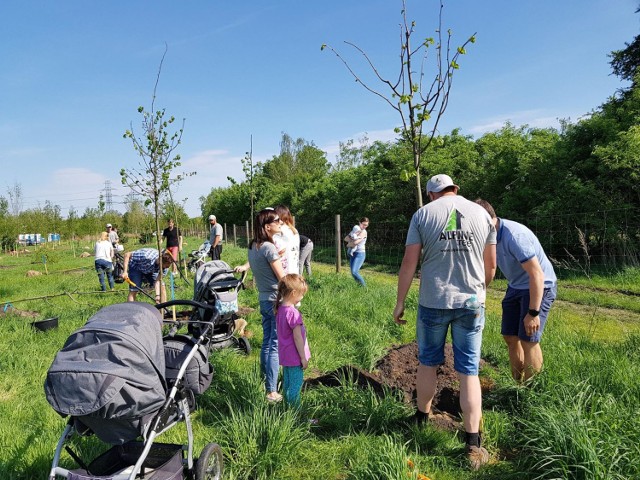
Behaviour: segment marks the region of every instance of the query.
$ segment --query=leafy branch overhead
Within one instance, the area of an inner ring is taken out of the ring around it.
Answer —
[[[143,115],[142,124],[143,136],[136,136],[133,131],[133,126],[123,134],[123,138],[131,139],[134,149],[141,158],[137,167],[127,169],[122,168],[120,173],[122,184],[128,186],[145,197],[145,205],[152,203],[154,198],[158,198],[174,184],[195,173],[181,173],[171,177],[173,170],[181,166],[180,154],[172,155],[180,144],[184,126],[184,119],[179,130],[170,133],[168,129],[175,121],[175,116],[165,120],[165,109],[154,111],[152,106],[151,111],[147,111],[141,106],[137,111]]]
[[[172,203],[171,186],[179,182],[187,176],[195,175],[195,173],[182,173],[172,176],[173,170],[181,166],[180,154],[174,154],[181,142],[185,120],[183,119],[181,127],[175,131],[171,131],[176,117],[165,118],[165,109],[155,110],[155,103],[157,88],[167,48],[165,48],[159,67],[153,91],[150,111],[141,106],[137,108],[142,117],[142,132],[139,136],[134,133],[133,125],[124,133],[123,138],[132,140],[134,150],[138,153],[139,159],[138,166],[131,168],[121,168],[121,183],[145,198],[145,206],[152,204],[155,221],[157,251],[161,252],[160,208],[160,202],[165,194]]]
[[[460,46],[454,49],[452,45],[452,32],[449,28],[443,35],[442,22],[443,3],[441,0],[438,17],[438,25],[434,37],[426,37],[415,48],[412,43],[416,22],[407,20],[406,0],[402,0],[402,5],[400,29],[400,67],[397,77],[388,78],[382,74],[365,51],[357,45],[348,41],[343,42],[354,49],[362,56],[374,75],[374,79],[383,85],[378,89],[356,72],[342,54],[330,45],[322,44],[321,50],[329,49],[340,59],[357,83],[361,84],[365,89],[380,98],[399,114],[402,126],[395,129],[412,147],[413,159],[413,172],[405,176],[416,176],[416,195],[418,206],[422,206],[422,196],[420,184],[420,168],[422,156],[432,143],[437,131],[439,123],[448,105],[454,71],[460,68],[459,57],[466,54],[467,45],[476,41],[475,33]],[[423,132],[424,123],[433,120],[426,136]]]

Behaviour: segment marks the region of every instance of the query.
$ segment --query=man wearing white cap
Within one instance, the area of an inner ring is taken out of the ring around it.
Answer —
[[[485,321],[484,308],[487,286],[493,278],[496,268],[496,231],[489,215],[483,208],[457,194],[459,188],[448,175],[440,174],[432,177],[427,184],[427,193],[430,203],[420,209],[413,215],[407,236],[403,261],[399,272],[397,302],[393,312],[394,322],[405,325],[403,318],[406,296],[412,283],[418,262],[422,261],[417,324],[418,359],[416,419],[418,423],[427,422],[437,384],[437,368],[444,363],[444,345],[450,326],[454,353],[454,365],[460,384],[460,405],[462,410],[467,454],[472,468],[476,469],[489,461],[489,454],[481,445],[480,425],[482,416],[481,389],[478,375],[483,326]]]
[[[108,234],[108,238],[110,242],[111,242],[114,249],[117,248],[117,244],[119,243],[119,237],[117,233],[113,228],[112,224],[108,223],[106,226],[106,230]]]
[[[210,224],[210,240],[211,247],[209,252],[212,260],[221,260],[222,245],[223,233],[223,229],[221,225],[217,221],[215,215],[209,215],[208,219]]]

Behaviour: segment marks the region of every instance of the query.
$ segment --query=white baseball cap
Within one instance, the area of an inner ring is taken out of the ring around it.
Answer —
[[[427,193],[431,192],[436,193],[440,192],[448,187],[454,186],[460,188],[456,185],[455,185],[451,177],[445,174],[439,174],[435,175],[428,181],[426,189]]]
[[[208,219],[211,220],[216,220],[216,216],[214,215],[209,215]]]

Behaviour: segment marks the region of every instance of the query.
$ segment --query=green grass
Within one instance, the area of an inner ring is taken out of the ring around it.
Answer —
[[[192,416],[197,456],[205,443],[219,442],[225,454],[225,479],[419,479],[502,479],[541,478],[609,479],[640,478],[640,328],[639,269],[629,269],[609,276],[562,277],[558,299],[552,310],[544,337],[545,369],[526,388],[510,380],[506,348],[500,334],[500,301],[507,284],[497,280],[489,290],[482,356],[496,367],[481,372],[493,378],[496,388],[484,397],[485,444],[495,460],[477,473],[467,470],[460,435],[432,427],[417,428],[409,422],[413,410],[390,392],[382,398],[370,390],[358,388],[350,378],[342,378],[339,387],[318,387],[304,391],[300,410],[265,403],[258,365],[259,349],[262,337],[256,290],[250,289],[240,292],[240,305],[255,309],[247,315],[253,351],[247,358],[230,349],[219,350],[210,357],[216,372],[210,389],[198,399],[199,407]],[[9,302],[19,310],[34,312],[35,318],[17,316],[10,307],[0,319],[0,469],[3,478],[45,478],[50,467],[54,449],[65,422],[45,401],[43,383],[50,363],[69,335],[103,306],[126,300],[127,288],[118,284],[114,293],[100,293],[92,257],[80,258],[79,253],[93,250],[90,243],[51,249],[42,248],[19,257],[0,256],[0,308]],[[329,372],[349,363],[370,370],[389,346],[414,341],[418,288],[413,287],[407,301],[407,327],[396,326],[390,318],[396,295],[396,277],[383,271],[362,270],[369,286],[358,288],[345,267],[337,274],[333,265],[314,264],[314,276],[301,308],[308,329],[312,358],[307,376]],[[95,439],[80,439],[73,444],[77,451],[91,456],[107,448]],[[59,315],[59,328],[46,332],[34,332],[29,322]],[[222,257],[232,265],[244,263],[247,251],[226,245]],[[184,443],[187,439],[183,424],[164,433],[158,441]],[[191,298],[193,288],[180,279],[174,279],[177,298]],[[63,453],[62,465],[75,467],[73,460]],[[42,276],[26,277],[29,269],[43,272]],[[199,245],[199,239],[188,239],[190,245]],[[47,255],[46,274],[41,255]]]

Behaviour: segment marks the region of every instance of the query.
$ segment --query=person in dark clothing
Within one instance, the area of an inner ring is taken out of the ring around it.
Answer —
[[[311,256],[314,246],[314,245],[310,238],[302,234],[299,234],[300,241],[299,266],[299,273],[302,277],[303,274],[303,270],[307,269],[306,270],[308,278],[311,278]]]

